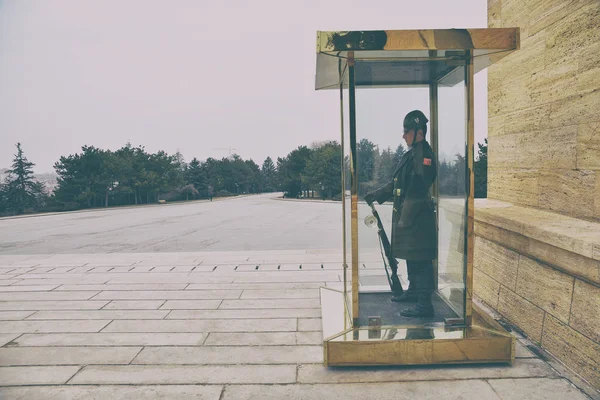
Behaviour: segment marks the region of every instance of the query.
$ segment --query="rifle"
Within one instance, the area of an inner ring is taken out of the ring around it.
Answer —
[[[373,204],[373,202],[366,202],[371,208],[373,217],[374,217],[377,224],[377,230],[382,247],[382,256],[384,263],[384,267],[392,293],[396,296],[401,295],[404,291],[397,274],[398,265],[397,261],[393,255],[391,245],[388,238],[378,213]],[[371,221],[368,216],[365,220],[366,226],[372,226],[372,219]],[[391,271],[391,277],[388,271],[388,267]]]

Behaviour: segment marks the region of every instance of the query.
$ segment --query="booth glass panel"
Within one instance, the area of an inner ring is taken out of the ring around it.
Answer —
[[[438,294],[456,313],[458,318],[464,318],[465,304],[466,243],[467,190],[466,183],[467,162],[466,158],[467,138],[467,105],[465,79],[465,67],[460,67],[453,72],[453,76],[440,80],[438,87],[438,162],[439,166],[438,177],[439,210],[438,227],[439,248],[438,261]],[[452,86],[447,85],[448,80],[452,82]]]

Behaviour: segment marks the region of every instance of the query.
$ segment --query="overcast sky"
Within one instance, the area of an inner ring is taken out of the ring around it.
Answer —
[[[29,160],[36,163],[36,172],[50,172],[60,156],[78,152],[84,144],[115,150],[129,141],[134,145],[143,145],[152,152],[162,149],[170,153],[180,150],[186,159],[228,156],[230,147],[243,158],[252,158],[260,165],[265,158],[283,156],[298,146],[320,140],[339,140],[339,92],[314,90],[316,30],[349,30],[455,28],[487,28],[487,2],[479,0],[361,1],[298,1],[274,0],[230,1],[175,0],[169,1],[134,0],[104,1],[65,0],[0,0],[0,168],[9,166],[15,152],[15,144],[20,141]],[[487,135],[487,75],[483,72],[476,75],[476,141],[481,142]],[[397,120],[401,121],[405,113],[415,108],[410,97],[397,96]]]

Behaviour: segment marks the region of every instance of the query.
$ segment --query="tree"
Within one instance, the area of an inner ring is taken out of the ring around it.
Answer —
[[[363,137],[357,145],[357,174],[360,194],[364,194],[364,192],[368,192],[373,182],[375,167],[375,161],[378,155],[378,150],[375,144]]]
[[[11,167],[8,171],[8,175],[2,188],[1,195],[3,198],[4,208],[17,214],[22,214],[28,209],[39,209],[43,204],[46,196],[44,185],[34,179],[33,169],[34,163],[28,161],[24,155],[20,143],[16,143],[17,151]]]
[[[485,137],[484,144],[478,143],[478,147],[479,147],[476,161],[474,163],[474,183],[475,189],[474,198],[487,198],[487,186],[488,152],[488,141]]]
[[[305,171],[303,177],[308,188],[315,189],[321,192],[322,197],[332,198],[341,192],[341,147],[336,141],[328,142],[315,149],[313,149],[306,164]]]
[[[277,176],[277,171],[271,157],[267,157],[264,161],[262,165],[261,172],[263,180],[264,188],[265,192],[272,192],[276,190],[277,183],[276,180]]]
[[[398,165],[401,159],[406,152],[406,151],[402,143],[400,143],[397,148],[394,154],[394,164],[397,165]]]
[[[305,146],[300,146],[291,152],[284,158],[278,158],[277,167],[279,178],[281,183],[281,187],[287,197],[297,197],[303,189],[302,175],[304,174],[305,168],[311,153],[311,150]]]

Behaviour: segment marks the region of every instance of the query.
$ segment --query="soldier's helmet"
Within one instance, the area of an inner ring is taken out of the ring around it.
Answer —
[[[425,135],[427,131],[427,125],[428,120],[424,114],[419,110],[415,110],[410,112],[406,115],[404,119],[403,124],[404,129],[409,130],[414,128],[415,132],[419,129],[422,129]]]

